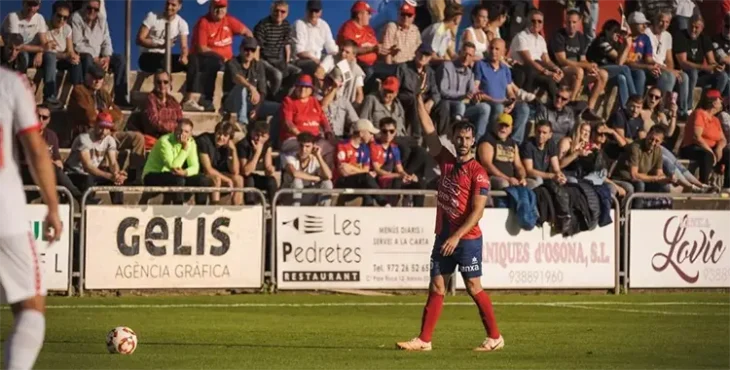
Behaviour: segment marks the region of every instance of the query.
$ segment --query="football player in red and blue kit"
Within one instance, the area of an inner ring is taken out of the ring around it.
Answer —
[[[431,256],[431,277],[428,300],[423,312],[421,332],[419,336],[409,341],[396,343],[397,348],[412,351],[428,351],[432,349],[431,338],[442,309],[448,280],[458,266],[466,285],[468,292],[478,307],[482,322],[488,337],[474,350],[486,352],[498,350],[504,348],[504,341],[498,329],[490,298],[481,286],[482,264],[482,234],[478,224],[486,207],[489,184],[486,171],[474,158],[472,148],[475,142],[475,127],[467,121],[456,122],[453,126],[452,141],[456,150],[456,156],[443,147],[432,122],[420,96],[418,102],[418,113],[425,134],[424,138],[430,154],[437,160],[441,173],[438,189],[438,197],[435,244]]]

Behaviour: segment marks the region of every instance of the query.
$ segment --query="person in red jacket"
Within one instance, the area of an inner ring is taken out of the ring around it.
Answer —
[[[358,47],[357,56],[358,64],[364,69],[367,78],[373,73],[372,69],[376,62],[380,53],[380,47],[374,29],[369,25],[373,10],[369,4],[365,1],[356,1],[351,9],[351,19],[345,22],[340,29],[337,36],[337,44],[341,47],[346,40],[352,40]]]
[[[217,74],[223,67],[226,61],[233,57],[232,43],[234,35],[241,35],[247,37],[254,37],[249,28],[236,18],[227,14],[228,0],[214,0],[210,2],[209,13],[199,19],[193,30],[192,49],[192,54],[189,59],[189,67],[186,81],[188,94],[183,105],[184,110],[197,111],[215,111],[212,102]],[[191,93],[201,93],[200,104],[191,98]]]

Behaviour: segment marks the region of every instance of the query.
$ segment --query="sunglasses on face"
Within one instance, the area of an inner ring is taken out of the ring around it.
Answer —
[[[92,12],[99,12],[100,10],[100,8],[98,7],[87,7],[87,11],[91,13]]]
[[[543,20],[541,19],[533,19],[530,21],[534,24],[542,24],[543,22]]]
[[[650,99],[653,100],[659,100],[661,99],[661,95],[655,95],[651,94],[653,95],[649,95]]]
[[[381,129],[381,133],[388,134],[393,134],[397,131],[394,129]]]
[[[557,98],[557,100],[562,101],[568,101],[571,99],[568,97],[558,95]]]
[[[55,15],[58,19],[63,21],[68,20],[69,16],[67,15],[55,14],[57,15]]]
[[[167,80],[158,80],[154,82],[157,84],[164,85],[170,84],[168,83],[171,81]]]
[[[50,116],[48,115],[44,115],[38,114],[38,118],[41,120],[46,120],[50,118]]]
[[[254,51],[255,53],[256,49],[247,48],[243,50],[245,51],[244,52],[248,53],[249,52],[253,53]]]

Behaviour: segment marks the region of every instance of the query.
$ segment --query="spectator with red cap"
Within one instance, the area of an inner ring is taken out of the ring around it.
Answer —
[[[398,101],[397,97],[400,90],[400,82],[396,76],[390,76],[382,82],[380,90],[366,96],[361,107],[359,117],[373,122],[379,122],[384,118],[389,117],[395,119],[398,136],[408,136],[405,125],[405,113],[402,104]]]
[[[306,14],[304,19],[300,19],[295,22],[293,29],[296,54],[297,58],[296,65],[306,74],[317,74],[319,78],[323,78],[326,71],[324,68],[320,68],[320,64],[332,63],[332,56],[338,52],[338,47],[335,41],[330,27],[327,22],[322,19],[323,9],[322,0],[308,0],[306,4]],[[324,55],[323,50],[327,52]]]
[[[422,42],[420,32],[418,28],[414,23],[416,11],[415,7],[406,2],[401,5],[399,12],[399,17],[397,22],[389,22],[385,27],[382,39],[382,49],[384,53],[384,60],[386,64],[397,64],[404,63],[413,59],[418,48]]]
[[[341,48],[344,41],[349,40],[353,41],[357,46],[357,57],[358,63],[363,69],[368,77],[373,74],[373,67],[376,62],[381,51],[374,29],[369,25],[373,12],[372,7],[365,1],[360,0],[355,2],[351,9],[351,18],[343,24],[338,33],[337,38],[337,43]]]
[[[311,75],[301,75],[296,83],[295,89],[292,94],[284,99],[281,106],[282,126],[280,130],[279,138],[281,143],[281,151],[285,153],[295,152],[298,148],[298,143],[295,137],[302,132],[308,132],[317,137],[324,137],[328,140],[319,140],[317,144],[322,148],[325,159],[331,159],[333,149],[333,145],[327,141],[333,138],[332,130],[329,122],[319,102],[313,95],[313,81]]]
[[[70,154],[65,164],[69,172],[69,177],[74,185],[84,194],[92,186],[118,185],[124,185],[127,179],[127,173],[121,170],[117,161],[117,142],[111,134],[115,127],[111,114],[107,112],[101,112],[97,116],[95,125],[87,132],[80,134],[73,142]],[[117,204],[123,203],[123,192],[111,192],[112,203]],[[92,196],[86,202],[98,203],[98,199]],[[101,167],[103,163],[107,163],[105,167]]]
[[[223,67],[225,63],[233,57],[233,37],[238,34],[247,37],[253,37],[252,32],[240,21],[234,17],[227,14],[228,0],[214,0],[210,2],[209,13],[199,19],[194,28],[192,43],[192,53],[190,57],[186,84],[188,95],[183,105],[184,110],[199,111],[215,111],[212,102],[217,74]],[[202,93],[200,104],[191,98],[192,93]]]

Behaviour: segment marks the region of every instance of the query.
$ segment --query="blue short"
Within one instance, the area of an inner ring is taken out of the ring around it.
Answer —
[[[464,279],[482,277],[482,237],[474,239],[462,240],[459,243],[453,254],[449,256],[443,256],[441,253],[441,247],[448,237],[436,236],[435,242],[431,256],[431,265],[430,276],[434,277],[438,275],[449,275],[454,273],[458,264],[459,269]]]

